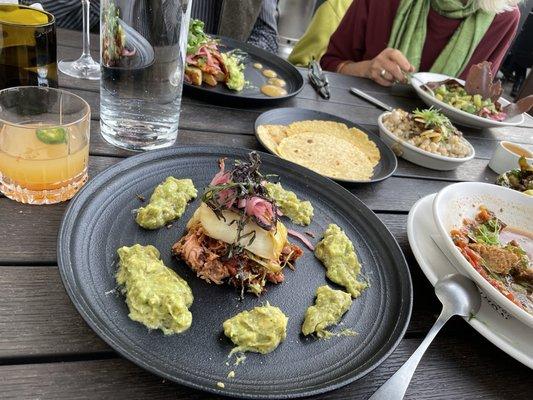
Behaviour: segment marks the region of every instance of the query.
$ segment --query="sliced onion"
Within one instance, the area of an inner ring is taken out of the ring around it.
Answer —
[[[230,174],[229,172],[225,172],[225,163],[223,158],[219,160],[219,166],[220,170],[216,173],[211,182],[210,185],[220,185],[228,183],[230,180]]]
[[[302,234],[298,232],[291,229],[288,229],[287,231],[289,235],[290,235],[299,239],[312,251],[316,250],[315,249],[312,243]]]

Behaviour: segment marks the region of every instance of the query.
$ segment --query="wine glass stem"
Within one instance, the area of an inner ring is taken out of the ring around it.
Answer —
[[[83,24],[83,50],[82,57],[91,57],[90,52],[90,36],[89,32],[90,26],[89,20],[90,14],[90,0],[82,0]]]

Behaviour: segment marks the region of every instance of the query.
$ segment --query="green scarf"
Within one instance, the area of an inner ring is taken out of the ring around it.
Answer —
[[[476,9],[475,0],[468,0],[465,5],[461,0],[401,0],[393,24],[388,46],[400,50],[418,71],[426,37],[428,13],[431,7],[441,15],[450,18],[463,20],[449,41],[435,61],[430,71],[456,77],[460,75],[467,65],[473,53],[494,19],[495,14]]]

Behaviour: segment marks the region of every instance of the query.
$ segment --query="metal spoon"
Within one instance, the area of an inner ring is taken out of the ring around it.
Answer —
[[[481,298],[478,290],[473,281],[463,275],[457,274],[450,274],[440,279],[435,286],[435,293],[443,305],[441,313],[434,325],[418,348],[400,369],[390,378],[371,396],[369,400],[400,400],[404,398],[405,393],[420,360],[427,349],[440,330],[444,325],[452,316],[457,315],[465,317],[478,313],[481,303]]]

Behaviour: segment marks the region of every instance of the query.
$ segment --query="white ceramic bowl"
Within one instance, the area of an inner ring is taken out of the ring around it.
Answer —
[[[433,202],[433,215],[444,245],[454,257],[456,262],[454,264],[458,271],[470,277],[489,298],[529,327],[533,328],[533,316],[516,305],[502,294],[480,275],[463,256],[454,244],[450,236],[450,230],[461,227],[464,218],[473,218],[479,210],[479,206],[483,205],[495,212],[497,217],[510,226],[523,230],[533,232],[533,199],[513,190],[491,184],[476,182],[463,182],[447,186],[438,193]]]
[[[433,106],[440,110],[454,122],[466,126],[477,128],[493,127],[514,126],[521,124],[524,120],[524,116],[521,114],[504,121],[496,121],[486,118],[477,116],[458,109],[439,100],[434,97],[429,93],[420,87],[424,83],[439,81],[451,78],[445,75],[426,72],[415,73],[413,79],[411,79],[411,84],[421,99],[429,106]],[[500,96],[499,101],[503,107],[511,103]],[[460,83],[464,84],[463,80],[457,79]]]
[[[510,142],[504,141],[499,142],[493,155],[488,165],[492,170],[498,174],[502,174],[510,170],[519,168],[518,161],[521,157],[519,155],[512,151],[506,146],[515,146],[521,148],[523,151],[531,153],[530,149],[527,149],[521,145]],[[527,157],[526,159],[529,164],[533,163],[533,157]]]
[[[421,149],[403,140],[395,135],[386,128],[383,123],[383,118],[391,113],[389,112],[385,112],[379,116],[378,121],[380,132],[380,136],[387,145],[392,148],[396,155],[405,159],[415,164],[428,168],[436,170],[451,170],[455,169],[464,163],[475,157],[475,151],[471,144],[465,140],[470,150],[470,154],[468,157],[460,158],[449,157],[435,154]]]

